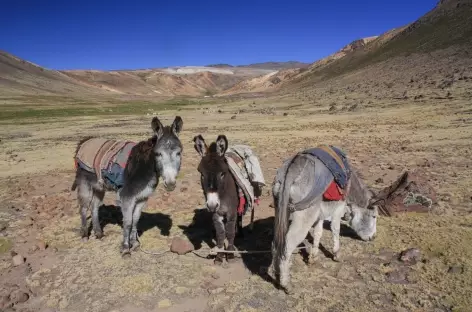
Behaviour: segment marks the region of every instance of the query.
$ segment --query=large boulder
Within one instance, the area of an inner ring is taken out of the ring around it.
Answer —
[[[428,182],[428,179],[419,171],[413,172],[405,172],[390,186],[383,189],[376,195],[374,200],[378,203],[379,211],[380,215],[392,216],[398,213],[412,211],[422,213],[430,212],[432,207],[437,203],[436,193],[432,187]]]

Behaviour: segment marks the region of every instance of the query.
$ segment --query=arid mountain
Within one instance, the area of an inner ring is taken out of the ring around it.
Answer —
[[[286,69],[282,68],[276,72],[272,72],[262,76],[247,79],[238,83],[229,89],[225,90],[218,94],[218,96],[246,93],[271,91],[276,90],[289,82],[302,75],[306,70],[310,70],[310,71],[340,59],[353,52],[363,48],[378,37],[374,36],[374,37],[363,38],[352,42],[344,47],[340,50],[312,64],[309,64],[294,62],[289,63],[294,66],[299,65],[299,67]],[[260,66],[256,64],[254,65],[247,65],[250,66]],[[272,64],[270,63],[262,63],[265,64]]]
[[[189,66],[152,69],[104,71],[92,70],[75,70],[57,71],[44,68],[21,59],[5,52],[0,52],[0,90],[4,95],[47,94],[120,94],[166,96],[183,95],[194,96],[211,95],[230,88],[239,82],[246,79],[275,72],[279,68],[294,66],[300,64],[296,62],[280,63],[267,63],[244,66],[232,66],[223,64],[208,66]]]
[[[13,94],[32,94],[71,93],[79,92],[96,93],[102,92],[101,90],[85,82],[81,82],[69,77],[63,73],[52,70],[48,70],[37,65],[18,58],[5,52],[0,51],[0,92],[2,95]]]

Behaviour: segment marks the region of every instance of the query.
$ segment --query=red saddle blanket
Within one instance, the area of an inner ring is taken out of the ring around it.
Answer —
[[[337,201],[344,200],[345,196],[344,194],[340,188],[334,180],[333,180],[324,193],[323,196],[324,199],[330,201]]]

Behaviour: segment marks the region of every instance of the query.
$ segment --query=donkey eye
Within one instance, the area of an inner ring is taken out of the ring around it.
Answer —
[[[176,156],[177,155],[179,158],[181,156],[181,152],[177,152]]]
[[[162,153],[158,152],[157,155],[158,157],[162,157]]]
[[[225,175],[225,173],[221,173],[220,176],[221,179],[223,179]]]

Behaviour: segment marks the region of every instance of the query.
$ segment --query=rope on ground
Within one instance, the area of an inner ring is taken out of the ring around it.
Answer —
[[[192,250],[191,253],[201,258],[208,259],[208,256],[215,256],[219,253],[231,254],[235,254],[237,256],[241,257],[241,254],[256,254],[271,253],[271,250],[254,250],[250,251],[246,250],[229,250],[219,249],[218,246],[210,249],[206,249]],[[165,251],[156,252],[152,251],[147,251],[142,248],[141,242],[138,248],[142,252],[151,255],[159,257],[163,256],[171,251],[170,249]],[[293,253],[296,253],[301,250],[305,249],[309,249],[310,247],[305,246],[303,247],[296,247]],[[208,251],[207,256],[203,256],[199,251]],[[138,240],[139,242],[139,235]]]

